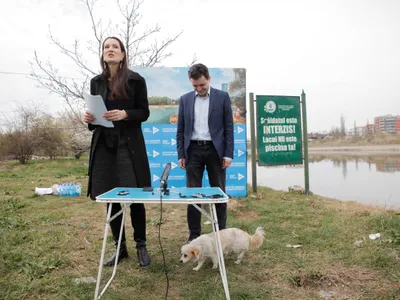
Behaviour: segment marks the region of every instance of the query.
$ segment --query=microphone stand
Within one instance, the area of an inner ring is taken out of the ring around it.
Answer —
[[[161,177],[160,184],[160,189],[163,195],[169,195],[169,189],[167,189],[168,185],[167,181],[171,168],[171,164],[170,162],[165,165],[165,168]]]
[[[161,180],[160,187],[161,191],[164,195],[168,195],[170,194],[170,190],[168,189],[168,185],[167,180],[163,180],[162,182]]]

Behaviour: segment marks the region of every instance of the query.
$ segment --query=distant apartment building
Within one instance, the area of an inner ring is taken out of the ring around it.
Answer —
[[[374,122],[375,131],[376,133],[383,132],[392,133],[396,133],[400,134],[400,115],[384,115],[386,116],[381,116],[375,117]]]
[[[374,124],[367,124],[366,126],[365,124],[364,131],[364,135],[370,135],[374,134],[375,130],[374,128]]]
[[[400,131],[400,118],[399,116],[396,120],[396,133],[398,133],[399,135]]]
[[[348,130],[347,129],[346,135],[351,136],[361,136],[365,134],[365,127],[363,126],[356,126],[358,127],[354,127]]]

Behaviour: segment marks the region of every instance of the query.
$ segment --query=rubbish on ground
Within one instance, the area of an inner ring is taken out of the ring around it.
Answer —
[[[332,292],[323,291],[319,291],[320,296],[324,298],[324,299],[329,298],[334,296],[334,293]]]
[[[261,199],[262,199],[262,193],[257,193],[256,195],[252,194],[249,196],[250,198]]]
[[[375,240],[381,237],[381,234],[380,233],[376,233],[374,234],[370,234],[369,237],[371,240]]]
[[[53,195],[59,195],[59,193],[60,189],[58,184],[55,184],[51,187]]]
[[[304,194],[305,192],[304,188],[301,188],[303,187],[297,185],[293,185],[293,186],[288,187],[288,192],[291,193],[295,193]]]
[[[354,243],[355,246],[360,247],[362,246],[363,240],[356,240]]]
[[[206,225],[210,225],[212,223],[210,221],[206,221],[202,224]]]
[[[87,283],[96,283],[96,279],[92,277],[83,277],[79,278],[75,278],[71,281],[74,281],[72,282],[76,284]]]
[[[43,195],[48,195],[53,193],[52,189],[50,188],[42,188],[36,187],[35,190],[35,194],[40,196]]]
[[[287,244],[286,247],[291,248],[299,248],[303,246],[301,245],[295,245]]]
[[[61,197],[66,196],[72,197],[77,196],[79,196],[81,193],[81,185],[78,183],[64,183],[58,185],[58,193]]]
[[[67,196],[72,197],[81,195],[81,184],[79,183],[64,183],[60,184],[55,184],[50,188],[42,188],[36,187],[35,190],[35,194],[40,195],[57,195],[62,196],[60,197]]]

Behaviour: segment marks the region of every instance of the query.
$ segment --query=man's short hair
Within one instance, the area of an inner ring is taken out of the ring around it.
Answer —
[[[188,72],[189,79],[194,79],[196,80],[203,76],[208,80],[209,79],[210,79],[209,71],[207,67],[203,64],[199,63],[191,66]]]

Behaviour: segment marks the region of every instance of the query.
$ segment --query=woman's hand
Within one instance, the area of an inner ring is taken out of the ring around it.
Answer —
[[[95,121],[95,117],[90,112],[86,111],[83,117],[84,122],[89,124],[90,123],[91,123]]]
[[[118,121],[126,119],[128,116],[125,110],[121,110],[115,109],[117,110],[112,110],[108,111],[103,114],[103,118],[109,121]]]

